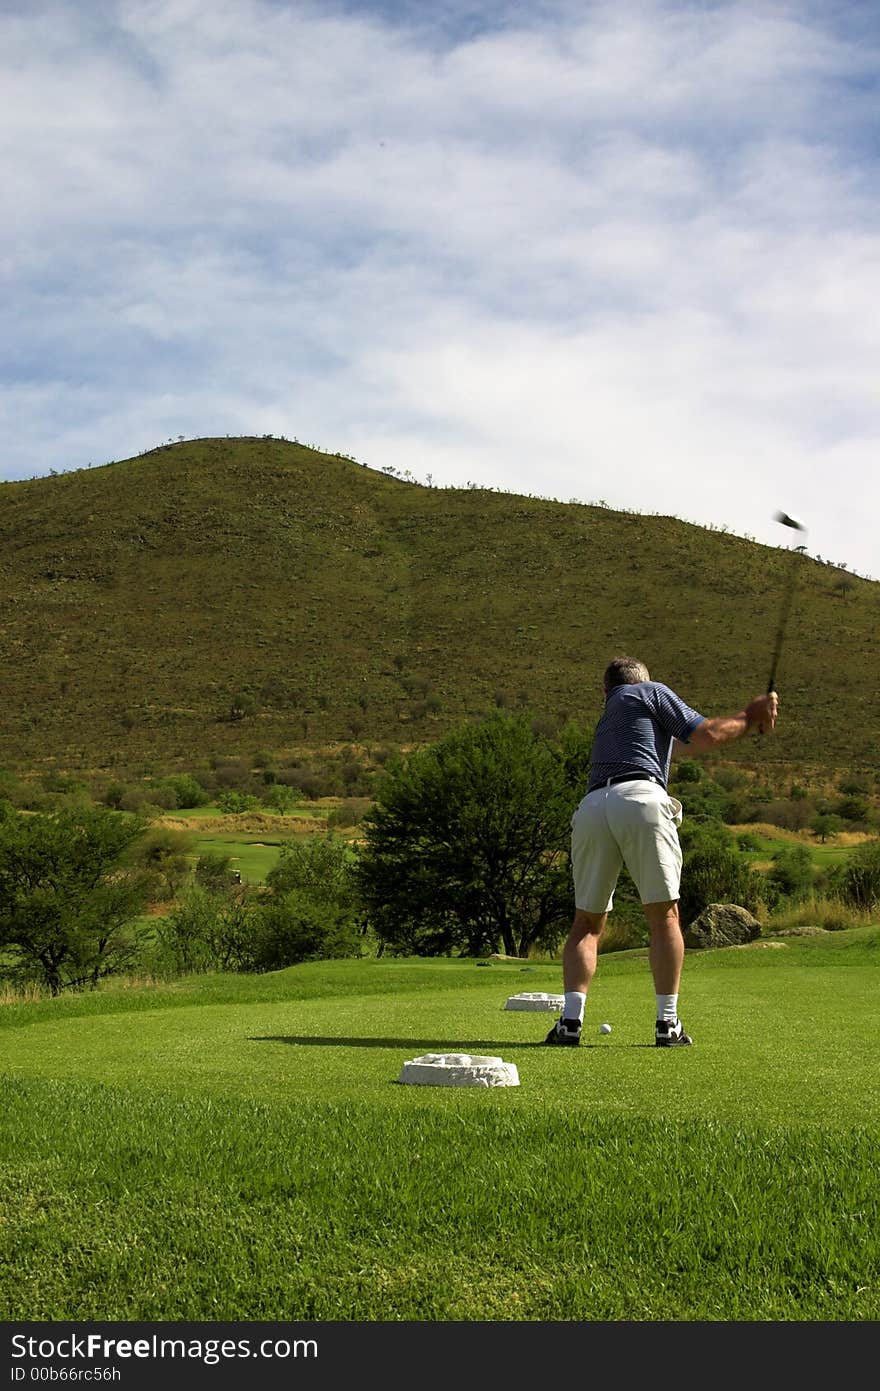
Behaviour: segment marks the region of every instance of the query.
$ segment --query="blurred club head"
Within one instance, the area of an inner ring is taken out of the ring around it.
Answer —
[[[785,512],[779,511],[775,514],[775,520],[779,523],[787,527],[803,532],[807,529],[804,526]]]

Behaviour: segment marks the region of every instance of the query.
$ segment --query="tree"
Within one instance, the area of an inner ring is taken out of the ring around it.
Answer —
[[[143,832],[142,820],[105,809],[72,809],[53,814],[19,815],[6,806],[0,812],[0,948],[6,949],[18,974],[37,975],[55,995],[69,984],[91,983],[130,964],[139,949],[135,921],[142,910],[149,892],[145,874],[124,864],[124,857]]]
[[[237,691],[231,696],[229,708],[229,719],[233,722],[237,722],[254,715],[257,709],[257,703],[255,698],[247,692]]]
[[[833,838],[839,831],[842,823],[836,815],[830,812],[818,812],[812,820],[811,827],[813,834],[820,838],[821,843],[825,843],[828,838]]]
[[[583,762],[569,749],[568,756],[533,730],[527,716],[495,715],[482,723],[453,732],[433,747],[415,752],[391,765],[376,789],[374,806],[361,823],[365,839],[358,856],[356,878],[378,937],[401,950],[428,955],[462,951],[472,954],[491,949],[522,957],[532,945],[554,946],[568,925],[572,912],[569,852],[573,779],[583,777]]]
[[[278,897],[292,891],[297,891],[316,901],[332,903],[338,907],[349,907],[355,899],[356,888],[353,876],[354,858],[347,843],[330,833],[300,841],[289,841],[281,845],[278,860],[266,877],[267,887]]]
[[[173,898],[189,876],[190,866],[188,855],[192,851],[195,841],[190,833],[167,827],[153,827],[139,841],[132,851],[134,862],[149,875],[151,895],[155,901],[166,901]]]
[[[290,813],[294,807],[304,799],[301,789],[277,782],[268,787],[262,798],[263,803],[280,814],[285,815]]]

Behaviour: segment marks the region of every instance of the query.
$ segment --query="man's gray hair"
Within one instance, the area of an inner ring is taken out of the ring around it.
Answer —
[[[649,681],[650,677],[647,667],[639,659],[623,656],[613,658],[606,669],[604,675],[604,687],[607,694],[615,687],[626,684],[636,684]]]

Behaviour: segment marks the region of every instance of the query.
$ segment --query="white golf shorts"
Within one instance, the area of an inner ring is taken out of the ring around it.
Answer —
[[[626,864],[643,904],[679,900],[682,856],[676,828],[682,821],[682,804],[651,780],[635,780],[596,788],[585,796],[572,817],[571,852],[576,908],[599,914],[612,910],[614,893],[622,865]]]

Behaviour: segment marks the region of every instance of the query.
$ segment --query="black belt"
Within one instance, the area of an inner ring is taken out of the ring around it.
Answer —
[[[647,780],[659,785],[666,791],[666,787],[661,779],[650,773],[644,772],[633,772],[623,774],[608,778],[597,784],[597,787],[613,785],[634,780]]]

